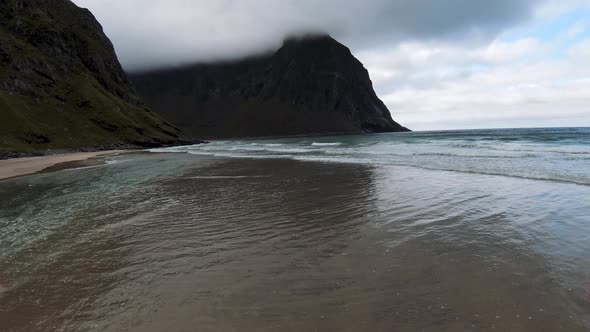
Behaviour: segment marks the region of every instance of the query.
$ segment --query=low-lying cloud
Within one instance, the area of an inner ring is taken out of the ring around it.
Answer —
[[[85,0],[73,0],[79,6],[89,8],[104,26],[105,31],[112,40],[123,66],[129,71],[199,61],[208,61],[236,58],[277,48],[285,37],[294,34],[316,32],[328,33],[356,50],[377,47],[383,43],[417,40],[449,40],[475,43],[488,41],[505,28],[527,19],[539,1],[529,0],[506,0],[484,1],[462,0],[321,0]]]
[[[465,0],[183,0],[74,0],[78,5],[89,8],[97,17],[111,39],[126,70],[131,71],[189,63],[238,58],[278,48],[286,36],[301,33],[320,32],[329,33],[348,46],[368,69],[377,92],[398,122],[416,130],[435,129],[550,126],[590,126],[590,69],[586,64],[590,51],[590,0],[501,0],[487,1]]]

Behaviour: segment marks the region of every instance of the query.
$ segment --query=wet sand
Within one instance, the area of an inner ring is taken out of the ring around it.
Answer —
[[[116,150],[111,150],[109,151],[83,152],[51,155],[35,157],[17,158],[14,159],[0,160],[0,180],[7,179],[32,174],[49,169],[54,170],[75,167],[81,167],[94,165],[97,163],[89,162],[83,162],[94,157],[122,153],[130,151]],[[64,164],[61,166],[55,167],[59,164]]]
[[[199,157],[186,154],[146,154],[121,156],[116,163],[104,167],[23,177],[1,183],[0,195],[0,330],[17,331],[537,331],[588,331],[590,304],[585,296],[590,274],[586,236],[589,227],[582,220],[590,205],[587,187],[498,177],[428,171],[404,167],[390,167],[264,159],[258,160]]]

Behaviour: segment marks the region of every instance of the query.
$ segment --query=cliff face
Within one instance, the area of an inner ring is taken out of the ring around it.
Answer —
[[[276,53],[238,61],[213,64],[202,64],[130,75],[139,93],[153,109],[187,132],[210,138],[271,136],[309,134],[357,133],[403,131],[409,130],[392,120],[390,113],[381,100],[375,94],[367,71],[345,46],[328,36],[314,36],[298,39],[288,39]]]
[[[173,126],[162,121],[159,116],[145,107],[118,61],[112,45],[99,24],[88,10],[79,8],[68,0],[2,0],[0,4],[0,151],[21,151],[54,148],[71,148],[123,143],[139,144],[147,146],[176,141],[179,131]]]

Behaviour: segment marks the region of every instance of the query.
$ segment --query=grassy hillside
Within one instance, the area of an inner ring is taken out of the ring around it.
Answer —
[[[87,147],[123,143],[149,146],[178,141],[178,129],[165,122],[156,114],[147,109],[138,97],[117,59],[112,46],[99,24],[88,10],[79,8],[67,0],[5,0],[0,3],[0,151],[27,151],[47,149]]]

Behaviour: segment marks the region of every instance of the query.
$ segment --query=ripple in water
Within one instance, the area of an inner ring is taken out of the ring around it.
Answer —
[[[547,128],[543,129],[512,129],[449,131],[337,136],[318,138],[301,138],[237,141],[218,141],[211,144],[153,150],[160,152],[183,152],[228,157],[269,158],[287,158],[299,160],[356,163],[375,165],[392,165],[409,166],[430,169],[506,176],[573,183],[590,185],[590,168],[586,166],[590,161],[590,128]]]
[[[121,162],[98,168],[53,173],[5,181],[0,186],[0,323],[3,329],[20,331],[75,330],[135,331],[190,330],[355,330],[438,331],[443,330],[584,331],[589,328],[590,301],[587,294],[590,281],[590,186],[458,172],[438,171],[388,164],[303,162],[286,159],[250,159],[220,158],[182,154],[148,154],[118,157]]]

